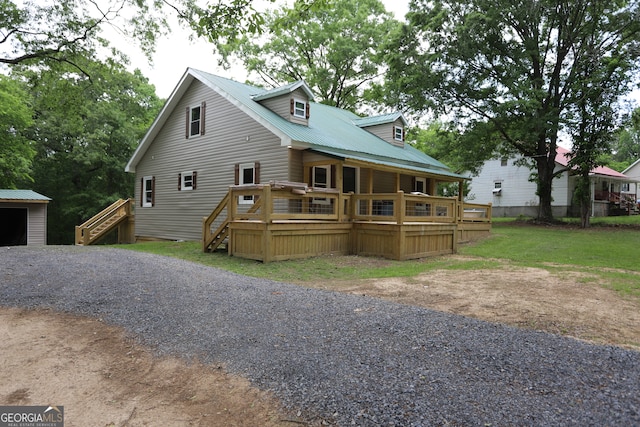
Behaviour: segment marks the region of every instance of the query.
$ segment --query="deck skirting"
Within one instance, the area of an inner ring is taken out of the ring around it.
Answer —
[[[490,231],[490,223],[468,224],[412,223],[399,224],[379,222],[368,222],[286,221],[267,223],[256,221],[235,221],[230,224],[230,232],[228,249],[229,255],[266,262],[305,258],[329,254],[371,256],[380,257],[397,260],[406,260],[455,253],[461,235],[468,240],[473,240],[473,236],[488,235]]]

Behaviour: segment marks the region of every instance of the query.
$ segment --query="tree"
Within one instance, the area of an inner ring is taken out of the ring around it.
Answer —
[[[9,77],[0,75],[0,188],[15,188],[19,182],[31,180],[31,164],[35,152],[32,146],[32,142],[25,136],[25,132],[32,122],[32,113],[29,96],[22,83]]]
[[[156,38],[166,26],[161,10],[162,1],[112,0],[97,2],[90,0],[78,0],[34,1],[16,2],[12,0],[0,0],[0,62],[12,66],[24,63],[40,63],[50,61],[66,62],[81,65],[75,59],[92,53],[100,47],[105,47],[109,44],[103,37],[102,32],[108,25],[136,40],[147,54],[153,50]]]
[[[264,21],[262,13],[253,7],[253,0],[216,1],[201,6],[199,0],[151,0],[147,1],[135,0],[30,0],[24,1],[0,0],[0,64],[16,65],[24,63],[67,62],[80,66],[76,58],[85,57],[101,47],[108,47],[103,31],[110,27],[138,43],[144,53],[150,58],[158,37],[169,31],[167,16],[171,13],[176,15],[181,23],[190,26],[198,36],[207,36],[211,42],[222,45],[234,40],[244,33],[255,34],[260,32]],[[307,8],[323,5],[328,0],[308,0]]]
[[[587,0],[536,0],[517,2],[498,0],[472,0],[465,2],[450,0],[417,0],[412,2],[407,25],[398,33],[389,49],[389,70],[387,84],[397,103],[419,111],[432,109],[438,113],[450,113],[461,130],[486,128],[484,143],[492,147],[502,146],[514,150],[535,163],[537,180],[537,192],[540,202],[539,219],[545,221],[553,220],[551,193],[559,135],[562,130],[571,132],[568,116],[580,95],[579,72],[585,61],[591,61],[594,55],[611,59],[605,65],[616,70],[619,65],[630,71],[638,69],[638,41],[640,33],[639,5],[636,0],[616,0],[609,2],[595,2]],[[636,73],[629,72],[622,86],[627,90]],[[599,44],[592,46],[585,42],[591,34],[596,34]]]
[[[616,139],[613,143],[612,152],[608,161],[609,166],[616,170],[621,171],[625,169],[640,158],[640,108],[636,108],[629,117],[626,117],[622,127],[618,133]]]
[[[39,69],[14,70],[27,81],[33,97],[34,123],[30,130],[30,139],[34,140],[37,152],[33,167],[34,189],[52,198],[49,209],[48,242],[56,244],[69,244],[73,242],[73,228],[119,198],[131,197],[135,188],[132,176],[124,172],[124,166],[162,106],[155,93],[155,89],[139,71],[129,73],[122,65],[111,60],[102,62],[83,58],[73,58],[90,75],[91,79],[68,63],[55,63]]]
[[[257,74],[262,84],[275,87],[287,82],[305,80],[322,102],[344,109],[355,110],[362,98],[363,91],[371,81],[379,77],[382,72],[381,46],[391,30],[398,25],[379,0],[334,0],[331,10],[320,7],[310,8],[306,1],[296,1],[291,8],[285,7],[265,15],[265,28],[269,29],[264,39],[255,39],[245,35],[234,42],[220,48],[227,64],[230,57],[239,59],[248,71]]]

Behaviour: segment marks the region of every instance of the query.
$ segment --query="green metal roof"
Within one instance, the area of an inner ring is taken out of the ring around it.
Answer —
[[[354,124],[360,127],[365,127],[379,125],[383,124],[392,123],[399,119],[401,119],[406,126],[406,120],[400,111],[395,113],[391,113],[382,115],[367,117],[359,118],[354,120]]]
[[[253,100],[258,101],[267,99],[283,95],[290,93],[299,88],[300,88],[307,94],[310,99],[313,99],[313,94],[308,86],[303,81],[299,81],[290,84],[269,90],[264,90],[260,93],[253,96]]]
[[[331,155],[428,173],[436,174],[458,179],[469,179],[451,171],[447,166],[408,144],[401,147],[387,142],[360,127],[367,119],[345,110],[314,102],[310,102],[310,117],[307,126],[290,122],[254,100],[264,94],[266,90],[189,68],[188,72],[217,91],[223,91],[226,97],[267,125],[275,132],[288,138],[293,148],[308,149]],[[388,123],[402,116],[399,112],[370,118],[368,125]]]
[[[50,201],[51,199],[47,197],[35,192],[31,190],[18,190],[4,189],[0,189],[0,200],[23,201]]]

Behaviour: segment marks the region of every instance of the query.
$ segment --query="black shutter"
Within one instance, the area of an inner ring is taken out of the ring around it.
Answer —
[[[178,176],[178,189],[180,192],[181,188],[181,184],[182,182],[181,177],[181,173],[179,173]]]
[[[205,125],[206,107],[206,103],[204,100],[201,104],[200,124],[201,130],[200,134],[203,135],[205,135]]]
[[[186,121],[185,138],[188,139],[190,135],[190,108],[188,107],[186,107]]]
[[[293,115],[294,115],[294,107],[295,109],[294,104],[295,102],[293,98],[291,98],[290,101],[290,114]]]
[[[144,190],[144,178],[141,178],[140,181],[141,181],[140,200],[140,207],[144,206],[143,205],[143,202],[145,197]]]
[[[155,177],[156,176],[152,177],[152,197],[151,206],[153,207],[155,204],[155,181],[156,181]]]
[[[197,173],[195,170],[192,174],[192,186],[193,190],[195,190],[197,185]]]
[[[310,104],[308,101],[306,104],[306,119],[309,119],[310,115]]]
[[[234,165],[234,184],[236,185],[240,184],[239,183],[240,166],[238,163]]]

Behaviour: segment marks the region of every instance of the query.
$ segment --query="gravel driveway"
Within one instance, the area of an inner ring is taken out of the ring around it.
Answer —
[[[417,426],[446,425],[495,426],[530,425],[621,426],[640,425],[640,353],[614,347],[593,345],[545,333],[517,329],[435,311],[368,298],[316,290],[260,279],[251,278],[175,259],[111,248],[72,247],[0,248],[0,304],[8,306],[43,307],[99,318],[109,323],[121,326],[161,354],[200,358],[206,362],[224,365],[227,371],[248,377],[255,386],[272,391],[289,409],[300,410],[305,418],[347,426]]]

